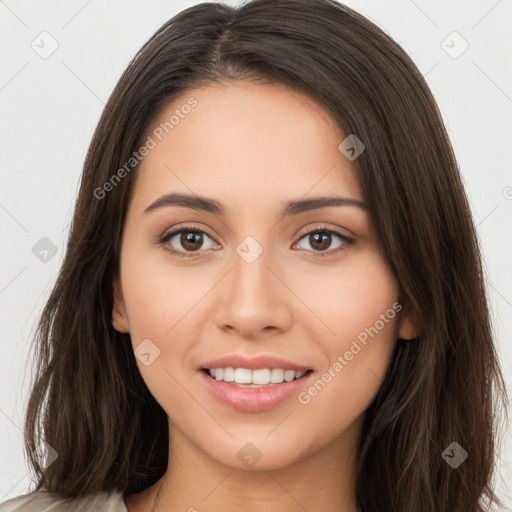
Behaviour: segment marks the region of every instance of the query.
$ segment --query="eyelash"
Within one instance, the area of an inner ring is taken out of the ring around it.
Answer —
[[[345,244],[331,251],[314,251],[318,257],[324,257],[329,256],[343,250],[354,243],[354,240],[341,233],[326,226],[322,226],[299,234],[299,241],[309,235],[316,233],[322,233],[333,234],[339,237]],[[185,232],[198,232],[205,235],[209,238],[213,240],[203,229],[193,225],[186,225],[175,229],[161,236],[159,240],[158,244],[162,246],[178,233]],[[168,252],[179,257],[192,258],[197,257],[197,253],[189,254],[166,247],[165,248]]]

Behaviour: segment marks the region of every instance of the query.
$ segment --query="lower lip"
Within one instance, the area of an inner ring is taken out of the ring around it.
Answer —
[[[206,372],[201,370],[199,372],[210,391],[223,403],[228,406],[239,411],[248,412],[262,412],[268,410],[289,399],[292,395],[296,394],[309,382],[313,372],[311,372],[298,379],[291,381],[266,387],[254,388],[248,388],[236,386],[223,381],[212,378]]]

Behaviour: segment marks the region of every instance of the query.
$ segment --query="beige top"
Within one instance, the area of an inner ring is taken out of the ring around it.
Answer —
[[[66,499],[54,493],[49,493],[42,491],[38,491],[27,494],[21,495],[0,503],[0,512],[89,512],[128,512],[121,492],[114,492],[109,494],[105,492],[95,493],[82,498]]]

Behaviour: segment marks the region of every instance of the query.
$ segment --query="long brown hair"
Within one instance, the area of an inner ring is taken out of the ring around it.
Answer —
[[[366,412],[358,455],[357,498],[360,511],[433,512],[481,511],[496,498],[491,483],[494,473],[499,411],[506,408],[506,391],[493,340],[479,244],[457,163],[439,109],[423,77],[401,47],[369,20],[334,0],[254,0],[236,7],[208,2],[185,9],[164,24],[137,53],[120,79],[104,109],[86,157],[65,257],[56,283],[44,309],[34,339],[35,377],[25,419],[25,449],[37,479],[37,489],[74,497],[100,491],[138,492],[154,484],[167,471],[168,422],[166,413],[149,392],[138,370],[129,335],[116,332],[111,323],[113,304],[112,279],[118,269],[122,229],[137,167],[123,173],[122,179],[111,178],[132,157],[162,107],[187,90],[221,80],[240,79],[285,84],[317,100],[347,134],[355,134],[367,147],[355,162],[360,185],[385,256],[399,282],[402,303],[413,310],[422,327],[420,337],[398,345],[378,395]],[[442,455],[456,441],[469,455],[455,470]],[[45,468],[38,455],[44,440],[59,456]]]

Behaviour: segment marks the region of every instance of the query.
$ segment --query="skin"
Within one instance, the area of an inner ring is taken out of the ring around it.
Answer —
[[[399,285],[382,255],[368,212],[355,206],[336,206],[305,212],[279,220],[282,203],[293,199],[337,195],[363,201],[354,165],[337,148],[345,136],[322,108],[311,99],[281,85],[236,81],[190,90],[164,109],[150,129],[165,121],[192,96],[199,104],[144,158],[139,169],[124,225],[119,277],[113,280],[114,299],[113,324],[118,331],[130,333],[134,349],[148,337],[161,353],[148,367],[136,360],[144,381],[169,416],[170,454],[167,473],[153,487],[124,499],[129,512],[148,512],[162,483],[157,511],[295,511],[354,512],[355,453],[364,413],[380,389],[398,337],[408,339],[419,334],[412,318],[402,310],[305,406],[294,397],[270,410],[257,413],[238,412],[217,401],[203,383],[197,367],[208,360],[235,352],[247,355],[270,354],[307,365],[320,377],[366,328],[372,326],[399,298]],[[163,207],[144,215],[144,210],[162,194],[180,192],[215,198],[225,207],[226,217],[182,207]],[[180,234],[160,246],[157,240],[171,229],[193,223],[206,233],[196,252],[180,244]],[[322,228],[324,224],[354,239],[350,246],[334,235],[323,245],[301,232]],[[264,250],[250,265],[235,250],[246,236],[252,236]],[[236,455],[247,442],[253,443],[263,455],[256,465],[248,469]],[[191,254],[190,259],[170,254],[165,247]]]

